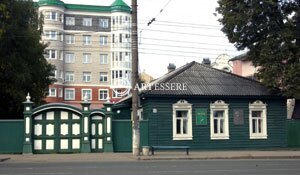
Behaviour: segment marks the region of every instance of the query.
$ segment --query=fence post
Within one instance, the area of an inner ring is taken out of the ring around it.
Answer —
[[[112,131],[112,113],[113,115],[112,110],[113,103],[110,102],[108,98],[107,102],[104,103],[105,111],[105,117],[104,124],[105,122],[104,141],[104,152],[113,152],[113,148]]]
[[[84,101],[81,103],[82,107],[82,123],[81,128],[83,140],[82,141],[81,148],[81,152],[83,153],[87,153],[91,152],[90,139],[90,128],[89,130],[90,124],[90,104],[92,104],[88,101],[87,97],[87,93],[84,97]]]
[[[24,117],[24,135],[23,150],[23,154],[32,154],[32,116],[32,110],[33,102],[29,100],[32,98],[30,97],[29,92],[26,97],[26,101],[24,103],[23,101],[24,109],[23,113]]]

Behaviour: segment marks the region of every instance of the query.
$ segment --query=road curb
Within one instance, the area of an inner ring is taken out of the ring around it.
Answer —
[[[228,157],[158,157],[144,156],[140,156],[142,157],[138,157],[136,160],[146,161],[157,160],[201,160],[218,159],[300,159],[300,156],[246,156]]]

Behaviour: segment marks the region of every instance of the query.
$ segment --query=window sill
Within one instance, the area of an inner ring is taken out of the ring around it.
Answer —
[[[229,140],[230,139],[229,136],[211,136],[211,138],[209,139],[214,140]]]
[[[256,139],[267,139],[267,135],[262,135],[264,136],[250,136],[250,139],[253,139],[251,140]]]
[[[173,137],[173,140],[193,140],[193,137],[191,136],[188,136],[184,137]]]

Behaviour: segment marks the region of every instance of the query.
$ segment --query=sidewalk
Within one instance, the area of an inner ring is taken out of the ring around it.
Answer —
[[[155,152],[155,155],[147,156],[141,156],[135,157],[130,153],[93,153],[71,154],[42,154],[24,155],[4,154],[0,154],[0,162],[11,163],[24,163],[28,162],[32,163],[47,162],[119,162],[132,161],[163,160],[185,160],[218,159],[292,159],[300,159],[300,150],[291,150],[253,151],[246,151],[191,151],[190,155],[186,155],[184,151],[177,151],[171,152],[159,151]]]

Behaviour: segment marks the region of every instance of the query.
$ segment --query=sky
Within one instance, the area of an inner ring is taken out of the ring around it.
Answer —
[[[216,15],[215,9],[218,5],[216,0],[137,0],[138,5],[139,45],[139,71],[144,71],[155,78],[157,78],[168,72],[167,71],[167,67],[169,63],[174,63],[177,68],[192,61],[202,62],[203,58],[209,58],[212,62],[221,54],[227,54],[232,57],[245,53],[242,51],[237,51],[233,45],[229,43],[227,38],[221,30],[222,26],[218,21],[221,15]],[[62,0],[66,3],[97,5],[109,5],[115,0]],[[156,19],[148,27],[147,23],[154,18]],[[131,0],[123,0],[130,6],[131,6]]]

